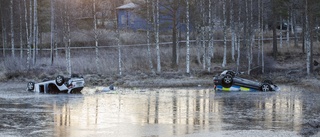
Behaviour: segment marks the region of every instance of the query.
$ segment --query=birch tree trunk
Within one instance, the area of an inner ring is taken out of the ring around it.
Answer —
[[[261,36],[261,63],[262,69],[262,73],[263,75],[265,71],[264,56],[264,32],[263,28],[264,24],[264,20],[263,16],[261,18],[261,29],[262,27],[261,31],[262,29]],[[263,15],[264,15],[264,5],[262,0],[261,5],[261,15]]]
[[[118,26],[117,28],[117,39],[118,53],[118,62],[119,74],[121,77],[122,73],[122,57],[121,50],[120,41],[121,43],[120,38],[120,32]]]
[[[34,50],[34,34],[33,27],[34,27],[33,23],[34,19],[32,18],[34,18],[33,5],[33,0],[29,0],[29,22],[30,20],[29,27],[30,34],[29,36],[30,52],[30,62],[32,59],[32,64],[34,64],[34,62],[33,57],[35,52],[33,52]],[[30,63],[31,65],[31,62]]]
[[[207,61],[206,60],[207,55],[206,50],[207,52],[206,48],[205,33],[204,35],[205,31],[204,25],[205,23],[204,17],[205,19],[205,13],[203,8],[200,9],[200,10],[202,18],[202,23],[200,31],[201,29],[201,41],[203,52],[203,62],[202,60],[203,64],[203,70],[207,69],[206,68]],[[204,6],[203,2],[205,1],[201,0],[200,3],[200,7],[203,7]]]
[[[70,50],[71,42],[71,38],[70,23],[70,17],[69,16],[71,15],[68,15],[68,20],[67,18],[68,22],[67,21],[68,29],[68,37],[67,48],[68,60],[67,58],[68,62],[68,71],[70,77],[72,73],[71,58],[71,48]]]
[[[208,18],[209,34],[208,49],[207,59],[208,57],[207,62],[207,71],[210,72],[211,70],[211,60],[213,52],[213,34],[212,29],[213,31],[212,16],[212,10],[211,6],[212,8],[211,4],[212,6],[211,0],[209,0],[208,7]]]
[[[159,0],[156,0],[156,6],[155,4],[156,8],[155,6],[156,10],[156,21],[155,19],[156,25],[156,33],[155,31],[156,35],[155,36],[156,44],[157,60],[157,72],[160,73],[161,71],[161,63],[160,52],[159,37],[159,24],[160,26],[159,17]]]
[[[312,23],[310,23],[312,18],[310,17],[312,13],[309,12],[309,10],[308,1],[306,0],[305,3],[305,41],[307,56],[306,62],[307,66],[307,74],[310,75],[312,71],[313,67],[311,61],[312,63],[312,46],[311,31],[311,27],[310,27]]]
[[[289,21],[291,19],[289,17],[291,16],[288,16],[287,18],[288,24],[287,22],[287,27],[286,32],[287,30],[286,35],[286,43],[288,47],[290,43],[289,44],[290,40],[290,36],[289,38],[290,29],[289,31],[290,26],[291,26],[293,25],[289,25]],[[289,11],[289,7],[288,10],[288,15],[290,15]]]
[[[298,36],[296,27],[293,28],[294,34],[294,46],[297,47],[298,47]],[[293,13],[292,17],[293,15],[292,19],[293,17],[293,25],[291,26],[296,26],[296,21],[297,23],[296,18],[296,17],[294,13]]]
[[[263,30],[263,26],[261,26],[261,18],[262,20],[261,15],[261,9],[262,11],[261,4],[261,0],[258,0],[258,30],[259,28],[258,33],[258,55],[257,64],[260,65],[261,51],[261,34]]]
[[[29,71],[30,67],[31,51],[31,49],[29,35],[28,20],[27,15],[28,17],[28,13],[27,7],[26,0],[23,0],[24,4],[24,8],[25,12],[24,14],[25,22],[26,36],[27,52],[27,61],[26,59],[27,63],[27,68]],[[31,11],[29,11],[30,15],[31,13]]]
[[[280,48],[282,48],[283,44],[283,35],[282,31],[283,29],[283,25],[281,24],[283,24],[282,20],[282,16],[280,16],[280,35],[279,33],[280,37]]]
[[[33,30],[34,30],[33,34],[34,38],[33,45],[33,63],[35,66],[36,62],[36,53],[38,45],[38,20],[37,15],[38,17],[37,12],[37,0],[34,0],[34,4],[33,2],[34,6],[33,10],[34,12],[34,23],[33,23],[34,25]]]
[[[241,25],[241,17],[239,16],[241,13],[241,6],[242,5],[238,4],[238,25],[237,29],[238,29],[237,31],[238,35],[237,39],[238,37],[237,44],[237,72],[239,72],[240,62],[240,57],[241,53],[240,48],[241,50],[240,46],[241,48],[240,42],[241,44],[241,31],[242,29],[240,23]],[[243,0],[238,0],[239,3],[243,2],[241,1]]]
[[[232,37],[231,44],[231,55],[232,61],[235,61],[235,47],[236,37],[234,25],[234,12],[233,8],[234,6],[233,1],[235,0],[231,0],[229,1],[230,3],[230,17],[231,33]]]
[[[50,46],[50,55],[51,65],[53,65],[54,61],[53,54],[54,42],[55,30],[54,26],[55,26],[54,22],[55,16],[54,11],[55,13],[54,8],[55,0],[51,0],[51,8],[50,6],[51,10],[51,22],[50,26],[51,26]]]
[[[117,22],[116,26],[117,24],[116,29],[117,40],[118,54],[118,64],[119,74],[121,77],[122,73],[122,59],[121,48],[120,43],[121,45],[120,41],[121,43],[120,38],[120,34],[119,25]]]
[[[273,38],[273,56],[276,60],[277,58],[278,51],[277,42],[277,32],[276,28],[277,20],[276,7],[276,3],[275,1],[277,0],[271,0],[272,2],[272,22],[273,26],[272,24]]]
[[[290,15],[290,19],[291,25],[290,24],[291,29],[291,33],[294,34],[294,17],[293,13],[294,11],[292,7],[292,3],[291,6]]]
[[[249,24],[248,24],[249,22],[248,7],[249,9],[248,4],[248,0],[245,0],[245,14],[246,18],[245,25],[246,23],[245,28],[245,33],[246,31],[245,35],[246,39],[245,37],[245,43],[247,50],[248,67],[248,68],[247,72],[249,76],[250,74],[251,65],[251,61],[250,54],[251,44],[248,43],[250,39],[251,39],[249,34],[248,34],[250,29],[249,28]]]
[[[155,71],[153,67],[151,52],[150,45],[151,45],[150,42],[150,28],[149,28],[151,23],[150,18],[151,18],[150,15],[150,5],[149,7],[150,3],[149,0],[146,0],[147,8],[147,22],[148,20],[147,25],[148,23],[147,30],[147,50],[148,56],[149,66],[152,73],[155,74]]]
[[[186,73],[188,73],[189,75],[190,71],[190,37],[189,30],[190,32],[189,27],[190,20],[189,17],[189,0],[186,0],[186,6],[187,4],[186,11],[186,15],[187,25],[186,44],[187,51],[186,52]]]
[[[99,63],[99,51],[98,47],[99,49],[98,39],[97,24],[96,9],[96,2],[97,1],[93,0],[93,19],[94,31],[95,47],[95,57],[96,69],[98,73],[100,72]]]
[[[226,24],[227,26],[226,22],[227,24],[226,13],[226,1],[224,0],[222,0],[223,4],[223,26],[224,42],[224,48],[223,61],[222,66],[223,68],[226,67],[227,61],[227,34],[226,30],[227,32],[227,28]]]
[[[13,45],[15,45],[14,41],[15,43],[14,38],[14,27],[13,12],[13,0],[10,0],[10,23],[11,37],[11,53],[12,57],[15,57],[15,46]]]
[[[23,33],[22,28],[22,15],[23,13],[21,7],[21,1],[19,1],[19,6],[18,4],[20,14],[19,12],[19,28],[20,36],[19,34],[20,40],[20,59],[24,58],[23,57],[23,41],[22,37]]]
[[[55,54],[55,58],[58,58],[58,45],[55,38],[54,40],[54,44]],[[58,34],[56,30],[54,35],[57,36],[57,40],[58,39],[58,35],[56,34]],[[57,24],[55,24],[54,28],[57,28]]]
[[[6,34],[7,36],[5,29],[6,31],[6,26],[4,21],[4,17],[3,10],[2,8],[0,9],[1,15],[1,24],[2,30],[1,28],[2,32],[1,31],[2,35],[2,47],[3,57],[7,57],[6,56],[5,54],[6,54],[5,50],[6,40]],[[0,1],[0,7],[2,7],[2,3]]]
[[[247,21],[251,23],[250,24],[250,28],[248,28],[250,32],[250,36],[249,40],[250,42],[248,50],[248,73],[250,76],[252,61],[253,55],[252,51],[253,53],[253,48],[252,50],[253,46],[255,37],[255,31],[253,27],[253,3],[252,1],[254,0],[250,0],[250,22],[249,20]]]
[[[177,33],[176,48],[176,53],[177,57],[176,55],[176,61],[178,67],[180,56],[180,47],[181,33],[179,29],[177,27]]]
[[[68,73],[71,77],[72,72],[71,63],[71,52],[70,48],[71,42],[71,38],[70,23],[70,19],[69,10],[68,12],[69,8],[70,0],[66,0],[68,1],[65,1],[64,10],[65,11],[64,14],[65,17],[64,22],[64,31],[65,47],[66,53],[65,51],[66,56],[67,70]]]
[[[196,35],[196,39],[197,53],[197,61],[200,65],[201,67],[202,65],[201,59],[202,53],[201,55],[202,50],[201,43],[201,29],[200,24],[198,27],[197,25]]]

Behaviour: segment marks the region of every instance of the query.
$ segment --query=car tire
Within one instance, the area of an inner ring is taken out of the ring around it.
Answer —
[[[222,86],[228,88],[232,86],[233,81],[233,77],[230,75],[229,74],[225,75],[222,79]]]
[[[29,91],[33,91],[35,87],[35,83],[33,82],[28,82],[27,87],[28,92]]]
[[[233,71],[228,71],[227,70],[226,75],[232,75],[230,76],[235,77],[235,72]]]
[[[110,85],[109,88],[110,90],[114,90],[114,86],[112,85]]]
[[[261,90],[261,91],[266,92],[270,91],[270,89],[271,89],[269,84],[268,83],[264,83],[263,85],[262,83]]]
[[[59,86],[63,85],[65,81],[64,77],[60,75],[58,75],[55,80],[56,84]]]

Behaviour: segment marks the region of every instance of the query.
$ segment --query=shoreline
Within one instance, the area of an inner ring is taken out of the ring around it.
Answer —
[[[159,74],[145,73],[127,73],[120,76],[118,75],[110,75],[88,74],[79,74],[85,79],[85,85],[89,87],[100,86],[104,86],[106,87],[112,85],[119,87],[130,88],[134,87],[149,88],[161,88],[184,87],[213,87],[213,77],[217,74],[221,73],[221,70],[217,70],[209,73],[200,71],[188,74],[181,72],[164,72]],[[257,81],[270,80],[276,85],[292,85],[306,89],[312,91],[317,91],[320,87],[320,81],[317,75],[312,75],[308,76],[302,71],[286,71],[282,69],[276,69],[264,74],[261,74],[256,72],[249,75],[245,74],[241,75],[240,77],[251,80]],[[44,73],[37,75],[30,75],[24,74],[8,77],[9,74],[1,73],[0,83],[6,83],[11,85],[15,83],[27,83],[31,81],[34,82],[41,82],[46,79],[54,79],[59,74],[55,73],[50,74]]]

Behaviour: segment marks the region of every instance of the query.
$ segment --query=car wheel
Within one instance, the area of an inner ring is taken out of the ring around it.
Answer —
[[[28,91],[30,91],[34,90],[35,86],[35,83],[33,82],[28,82],[27,87]]]
[[[227,71],[226,74],[231,76],[234,77],[235,76],[235,72],[231,71]]]
[[[233,81],[233,77],[230,75],[228,74],[224,76],[222,80],[222,84],[224,85],[221,85],[228,88],[232,86]]]
[[[114,86],[112,85],[110,85],[109,88],[110,90],[114,90]]]
[[[60,86],[64,84],[65,80],[63,76],[59,75],[57,76],[55,81],[58,86]]]
[[[264,83],[263,85],[262,83],[261,90],[264,92],[270,91],[270,85],[266,83]]]

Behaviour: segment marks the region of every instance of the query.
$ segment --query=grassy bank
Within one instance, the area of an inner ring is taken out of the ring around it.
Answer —
[[[85,48],[81,49],[71,49],[71,59],[72,73],[79,74],[85,76],[87,83],[93,85],[101,85],[114,83],[125,86],[153,85],[157,87],[166,86],[185,86],[210,85],[212,77],[225,69],[237,70],[236,61],[232,60],[230,42],[228,42],[227,65],[224,69],[221,66],[223,58],[223,41],[215,42],[214,49],[214,56],[211,60],[212,65],[209,73],[198,60],[203,60],[202,56],[203,50],[201,46],[197,46],[195,42],[192,42],[190,47],[191,49],[190,53],[191,60],[190,62],[191,74],[185,74],[186,68],[186,52],[185,43],[179,43],[179,65],[175,68],[171,68],[171,61],[172,49],[171,44],[164,44],[160,45],[161,57],[161,73],[153,74],[149,66],[148,46],[144,45],[124,45],[120,46],[122,58],[121,62],[122,68],[122,76],[119,75],[119,52],[119,48],[111,46],[103,46],[99,47],[98,62],[96,65],[96,54],[94,48],[89,49]],[[271,41],[265,41],[263,49],[264,49],[265,74],[261,74],[261,61],[258,61],[259,55],[259,48],[256,40],[253,47],[253,57],[250,75],[244,75],[244,77],[260,80],[265,79],[271,79],[276,83],[298,83],[304,79],[310,80],[304,80],[307,85],[313,85],[307,83],[317,83],[319,69],[315,67],[315,72],[311,75],[307,76],[306,72],[306,54],[302,52],[301,42],[298,46],[294,46],[293,39],[289,46],[284,42],[282,47],[278,46],[278,59],[272,58],[272,46]],[[59,74],[67,76],[68,74],[66,70],[67,62],[65,58],[65,49],[60,49],[54,55],[54,61],[51,65],[50,58],[50,52],[47,50],[38,50],[36,63],[28,69],[26,61],[26,51],[24,51],[22,58],[18,57],[11,57],[9,53],[5,57],[0,59],[0,81],[20,81],[41,80],[47,78],[53,78]],[[127,44],[131,43],[136,44],[145,41],[145,34],[134,35],[126,32],[122,34],[121,42]],[[246,56],[246,48],[242,46],[241,51],[239,71],[248,72],[248,60]],[[150,45],[151,51],[151,59],[154,70],[156,70],[156,52],[155,45]],[[315,44],[314,49],[314,57],[316,61],[320,56],[319,51],[319,44]],[[111,35],[109,41],[114,41],[116,37],[110,34],[105,36]],[[163,35],[162,41],[171,40]]]

